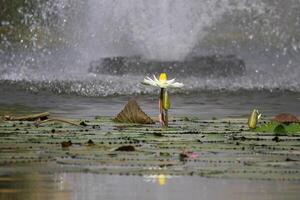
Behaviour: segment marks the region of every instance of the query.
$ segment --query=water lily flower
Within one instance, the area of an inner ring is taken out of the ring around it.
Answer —
[[[195,152],[193,152],[188,156],[192,159],[197,159],[199,156],[199,154]]]
[[[161,73],[159,77],[159,79],[158,80],[154,74],[152,80],[150,77],[146,77],[142,83],[142,84],[147,85],[148,85],[160,88],[160,95],[158,104],[159,110],[159,120],[163,127],[168,127],[168,110],[170,107],[170,103],[169,96],[167,90],[167,88],[180,88],[184,86],[183,83],[175,82],[175,79],[168,80],[167,78],[167,74],[165,73]]]
[[[153,75],[153,79],[147,76],[142,83],[146,85],[149,85],[160,88],[180,88],[184,86],[183,83],[175,82],[175,79],[167,80],[167,74],[165,73],[161,73],[159,79],[157,79],[155,75]]]
[[[199,155],[197,152],[189,151],[188,151],[184,149],[179,155],[180,162],[181,161],[185,161],[186,158],[187,160],[187,158],[195,160],[196,159],[200,156]]]

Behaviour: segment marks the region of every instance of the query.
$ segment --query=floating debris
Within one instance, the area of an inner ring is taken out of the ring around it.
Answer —
[[[89,126],[85,123],[87,122],[81,121],[79,124],[79,125],[84,126]]]
[[[48,119],[50,114],[48,112],[44,112],[42,113],[34,114],[22,116],[13,116],[7,115],[3,117],[5,119],[3,120],[10,121],[33,121],[42,120],[40,121]]]
[[[300,160],[292,159],[288,157],[287,157],[285,161],[290,162],[299,162]]]
[[[80,126],[78,127],[82,126],[82,125],[72,121],[65,119],[53,118],[49,118],[51,119],[47,119],[42,121],[37,121],[36,124],[38,126],[44,123],[52,122],[56,122],[65,123],[76,126]]]
[[[115,151],[135,151],[135,147],[130,145],[126,145],[128,146],[122,146],[118,147]]]
[[[63,148],[67,148],[71,146],[72,146],[72,142],[69,140],[70,141],[65,141],[61,142],[62,149]]]
[[[89,139],[87,143],[88,146],[94,146],[96,144],[92,141],[94,140]]]
[[[183,162],[189,157],[187,154],[188,153],[183,152],[179,154],[179,159],[182,163]]]
[[[277,136],[276,136],[272,139],[273,140],[271,141],[280,142],[280,138]]]
[[[47,112],[43,112],[43,113],[34,114],[22,116],[13,116],[7,115],[2,117],[2,121],[21,121],[20,123],[22,123],[22,121],[35,121],[36,122],[35,125],[38,126],[41,124],[49,122],[58,122],[70,124],[76,126],[82,126],[87,124],[79,124],[69,120],[65,119],[56,118],[52,118],[48,117],[51,115]],[[1,119],[0,121],[1,123]]]

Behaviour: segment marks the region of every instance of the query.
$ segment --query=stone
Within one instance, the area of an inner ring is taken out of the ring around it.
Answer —
[[[92,73],[101,74],[121,75],[128,74],[138,74],[142,75],[151,74],[158,74],[163,71],[171,76],[176,76],[179,72],[181,77],[189,77],[192,75],[199,77],[212,76],[218,77],[235,76],[239,76],[244,75],[246,71],[246,67],[245,62],[241,59],[234,55],[211,55],[209,56],[189,56],[184,60],[180,61],[170,60],[172,61],[149,60],[145,59],[140,56],[122,57],[123,56],[113,57],[107,57],[91,62],[88,71]]]

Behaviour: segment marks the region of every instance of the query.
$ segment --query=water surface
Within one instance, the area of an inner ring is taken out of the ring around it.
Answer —
[[[196,199],[215,200],[221,200],[225,199],[238,200],[242,199],[257,200],[276,200],[283,199],[296,200],[299,196],[299,188],[297,183],[293,183],[277,181],[264,181],[211,179],[198,177],[169,177],[164,184],[159,184],[158,180],[148,181],[147,178],[140,176],[127,176],[74,173],[68,173],[46,174],[33,173],[31,174],[19,174],[8,177],[0,176],[0,199],[5,199],[9,200],[16,199],[73,199],[77,200],[86,199],[108,199],[112,200],[116,199],[131,200],[147,199],[168,200]]]
[[[124,106],[130,98],[136,98],[142,109],[151,116],[157,115],[157,98],[158,94],[140,95],[122,95],[102,97],[86,97],[75,95],[60,95],[46,91],[44,92],[35,93],[14,87],[1,85],[0,112],[4,114],[25,114],[33,112],[39,112],[48,111],[55,116],[75,118],[93,118],[98,115],[107,116],[115,116]],[[170,115],[183,116],[197,116],[204,119],[208,119],[214,117],[245,116],[249,114],[251,110],[255,108],[259,110],[265,115],[271,116],[283,112],[288,112],[300,116],[300,93],[277,91],[272,92],[268,91],[240,91],[236,92],[220,91],[204,91],[202,92],[195,92],[176,94],[170,94],[172,106],[170,111]]]

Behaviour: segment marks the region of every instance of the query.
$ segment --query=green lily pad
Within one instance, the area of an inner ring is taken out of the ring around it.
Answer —
[[[298,123],[284,124],[276,122],[270,122],[265,124],[264,124],[260,126],[253,130],[251,131],[256,132],[274,133],[276,135],[287,135],[300,134],[300,124]]]
[[[97,117],[97,119],[88,121],[88,125],[83,128],[66,124],[59,124],[52,122],[35,127],[34,122],[12,122],[6,121],[0,122],[0,171],[4,173],[6,169],[10,171],[14,169],[19,170],[20,168],[40,166],[39,170],[54,172],[58,169],[68,172],[87,172],[111,174],[127,174],[134,175],[151,174],[162,171],[167,174],[176,175],[197,175],[207,177],[269,179],[275,180],[283,178],[300,181],[299,159],[300,155],[300,128],[299,124],[292,124],[288,125],[272,122],[266,119],[266,123],[260,125],[257,129],[248,131],[246,118],[233,118],[206,120],[193,118],[188,120],[184,118],[170,118],[170,129],[161,128],[158,123],[154,124],[136,124],[116,123],[109,117]],[[183,152],[192,152],[182,160]]]
[[[280,124],[276,126],[273,131],[275,134],[276,135],[278,136],[287,135],[287,130],[286,130],[284,125],[282,124]]]

